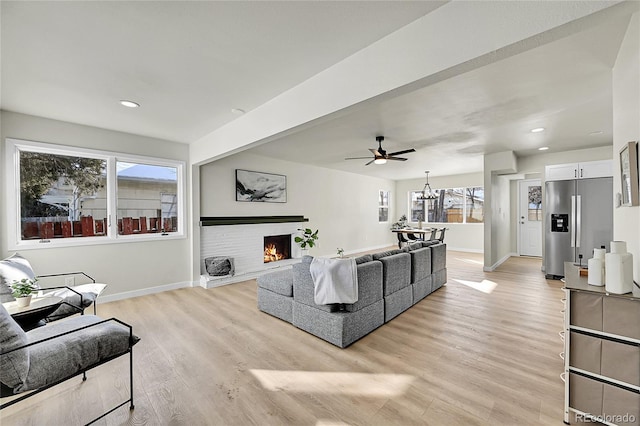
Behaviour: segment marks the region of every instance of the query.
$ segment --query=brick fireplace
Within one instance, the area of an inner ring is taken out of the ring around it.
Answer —
[[[288,268],[293,264],[299,262],[302,253],[298,245],[293,242],[294,237],[299,234],[299,229],[307,225],[302,217],[296,221],[282,222],[279,217],[269,217],[269,219],[275,218],[276,222],[262,223],[249,222],[243,223],[234,223],[228,218],[220,218],[221,224],[206,225],[203,218],[200,230],[201,286],[208,288],[239,282],[254,278],[270,270],[281,268]],[[208,275],[204,263],[204,259],[213,256],[224,256],[234,259],[235,271],[235,276],[213,277]],[[272,248],[268,248],[269,254],[265,249],[272,244],[276,245],[277,256],[271,253]]]

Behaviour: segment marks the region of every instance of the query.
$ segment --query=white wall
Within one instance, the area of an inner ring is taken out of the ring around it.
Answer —
[[[190,240],[191,230],[187,220],[187,238],[167,241],[123,243],[64,248],[30,249],[21,252],[31,263],[37,274],[84,271],[100,282],[109,284],[104,295],[113,299],[127,295],[141,294],[154,287],[169,288],[191,284]],[[188,162],[188,146],[172,142],[32,116],[2,111],[0,164],[5,164],[5,138],[20,139],[140,155],[145,155]],[[6,202],[5,185],[0,185],[0,238],[0,254],[4,257],[11,254],[7,248]],[[186,203],[190,203],[191,198],[187,189]],[[4,170],[2,176],[4,182]]]
[[[630,141],[640,141],[640,13],[636,13],[632,17],[618,55],[613,72],[613,128],[614,142],[612,155],[615,159],[614,176],[614,192],[621,192],[619,152],[623,145]],[[614,210],[614,239],[627,241],[628,251],[634,255],[634,278],[636,282],[640,282],[640,207],[621,207]]]
[[[515,155],[511,150],[485,155],[484,160],[485,215],[484,238],[484,269],[491,272],[511,255],[510,239],[511,231],[509,224],[511,215],[511,196],[508,183],[503,180],[509,178],[499,178],[500,175],[515,174],[517,167],[517,160]]]
[[[319,230],[318,246],[311,249],[310,254],[319,256],[334,255],[339,246],[347,253],[393,245],[397,240],[390,230],[391,222],[378,223],[378,190],[390,191],[390,219],[396,216],[394,200],[397,196],[395,181],[367,177],[354,174],[279,160],[248,153],[240,153],[200,166],[200,216],[303,215],[310,220],[306,226]],[[286,175],[287,179],[287,203],[235,202],[235,169],[241,169]]]
[[[445,227],[449,228],[445,235],[445,240],[448,249],[453,250],[476,252],[482,252],[484,237],[483,224],[465,224],[447,223]],[[433,190],[438,189],[458,187],[484,187],[484,182],[483,173],[478,173],[444,176],[429,176],[429,183]],[[398,221],[399,216],[404,214],[410,219],[409,208],[409,193],[412,191],[421,191],[425,184],[426,180],[426,175],[425,178],[396,181],[397,194],[395,207],[397,214],[392,218],[392,222]],[[423,222],[423,226],[428,226],[427,222]],[[417,227],[417,222],[411,224]],[[433,226],[441,226],[441,224],[435,225]]]

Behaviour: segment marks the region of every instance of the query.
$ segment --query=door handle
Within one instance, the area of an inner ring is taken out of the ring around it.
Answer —
[[[575,196],[571,196],[571,215],[569,220],[570,224],[570,235],[571,247],[574,248],[575,246],[575,228],[576,206],[576,198]]]
[[[575,231],[576,235],[576,247],[580,247],[581,235],[581,195],[576,196],[576,221],[575,219],[576,225]]]

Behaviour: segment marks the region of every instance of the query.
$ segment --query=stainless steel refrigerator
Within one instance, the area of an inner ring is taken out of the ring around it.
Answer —
[[[558,279],[564,277],[564,261],[570,261],[576,263],[580,263],[586,267],[588,258],[593,257],[593,249],[603,246],[609,251],[609,244],[613,237],[613,177],[602,178],[548,181],[545,185],[545,251],[544,258],[546,279]]]

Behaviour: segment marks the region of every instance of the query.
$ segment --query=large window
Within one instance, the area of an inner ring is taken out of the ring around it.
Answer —
[[[479,223],[483,222],[484,216],[484,192],[482,187],[469,187],[465,188],[457,188],[439,189],[434,191],[435,198],[428,200],[421,200],[422,191],[410,191],[410,216],[412,222],[424,221],[434,223]]]
[[[17,140],[7,139],[7,191],[9,195],[8,212],[10,230],[9,249],[36,247],[80,245],[184,235],[183,226],[183,162],[125,155]]]

